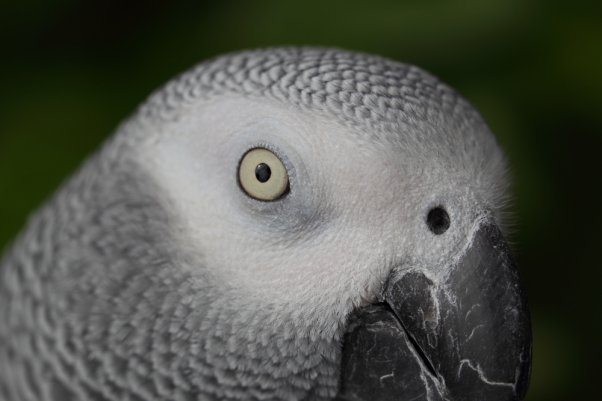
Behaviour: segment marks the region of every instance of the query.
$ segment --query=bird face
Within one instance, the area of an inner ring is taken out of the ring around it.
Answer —
[[[0,337],[0,394],[49,400],[79,399],[326,400],[519,400],[525,396],[530,370],[531,334],[525,298],[512,257],[500,231],[505,185],[505,156],[476,111],[454,91],[420,69],[368,55],[326,49],[269,49],[226,56],[200,65],[159,90],[118,131],[113,139],[39,212],[0,268]]]
[[[273,304],[285,309],[313,336],[339,340],[347,329],[339,396],[343,399],[373,399],[376,390],[378,397],[440,397],[444,399],[516,399],[523,396],[528,367],[516,358],[528,360],[528,319],[512,264],[497,228],[503,180],[503,156],[484,125],[422,123],[422,138],[415,128],[400,125],[396,133],[369,132],[368,128],[343,122],[318,113],[287,107],[276,101],[230,96],[196,105],[176,121],[162,128],[167,134],[141,148],[140,158],[168,196],[167,203],[173,206],[179,240],[202,254],[203,262],[221,282],[228,283],[245,304],[244,314]],[[509,361],[501,361],[502,354],[515,351]],[[396,356],[383,366],[387,351]],[[480,353],[492,353],[483,361],[477,357]],[[511,338],[495,339],[508,334]]]
[[[318,294],[329,307],[336,305],[338,314],[347,315],[351,306],[376,300],[381,286],[394,266],[425,265],[435,274],[462,249],[476,221],[493,208],[483,189],[466,183],[477,182],[479,171],[458,169],[448,170],[423,149],[404,149],[402,145],[373,142],[360,128],[344,126],[325,117],[316,118],[309,113],[288,109],[274,102],[240,99],[222,99],[190,112],[186,119],[164,129],[169,133],[141,148],[140,159],[159,181],[179,217],[181,239],[200,251],[207,264],[226,281],[245,291],[282,302],[308,306],[314,303]],[[282,163],[288,182],[286,193],[271,201],[256,199],[243,190],[239,175],[242,160],[249,150],[264,149]],[[427,220],[429,212],[439,206],[454,221],[442,236],[434,234]]]

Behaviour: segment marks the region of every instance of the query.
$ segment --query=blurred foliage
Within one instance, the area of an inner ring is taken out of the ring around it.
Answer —
[[[422,66],[458,89],[482,112],[510,157],[514,181],[516,224],[512,239],[529,292],[534,332],[534,362],[531,389],[527,400],[599,400],[596,375],[601,353],[600,229],[602,222],[597,208],[601,203],[598,159],[602,144],[602,2],[499,0],[476,1],[306,0],[302,2],[270,1],[225,1],[210,3],[176,1],[14,0],[0,8],[0,247],[6,246],[35,208],[73,171],[150,92],[172,76],[199,61],[224,52],[246,48],[292,44],[335,46],[375,53]]]

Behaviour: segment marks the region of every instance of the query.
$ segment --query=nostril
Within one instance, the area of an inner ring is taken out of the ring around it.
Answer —
[[[450,219],[449,215],[446,211],[442,206],[437,206],[430,210],[427,216],[426,223],[430,230],[436,235],[440,235],[447,231],[450,226]]]

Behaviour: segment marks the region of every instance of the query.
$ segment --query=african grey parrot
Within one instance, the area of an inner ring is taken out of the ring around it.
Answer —
[[[475,109],[449,87],[421,69],[374,56],[333,49],[305,48],[273,48],[230,54],[198,65],[153,94],[96,154],[33,217],[2,260],[0,270],[0,398],[6,401],[145,400],[518,400],[525,396],[530,373],[531,333],[523,286],[500,230],[506,191],[506,160],[495,139]]]

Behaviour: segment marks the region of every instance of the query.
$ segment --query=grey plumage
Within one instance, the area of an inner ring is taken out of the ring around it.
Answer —
[[[236,53],[200,64],[156,92],[77,173],[33,217],[2,260],[0,271],[0,400],[324,400],[333,398],[337,390],[344,318],[356,306],[376,299],[389,271],[400,263],[432,266],[434,271],[470,238],[470,222],[489,212],[499,221],[505,188],[505,159],[494,138],[475,110],[452,89],[418,68],[367,55],[331,49],[287,48]],[[292,133],[274,146],[298,176],[291,181],[291,197],[280,205],[256,204],[235,192],[236,156],[253,144],[269,144],[281,133],[268,131],[282,122]],[[434,246],[428,232],[422,231],[425,209],[442,201],[450,206],[454,222],[467,221],[446,239]],[[223,138],[206,130],[205,122],[226,115],[231,120],[261,118],[254,129]],[[304,153],[295,157],[287,146],[310,131],[307,149],[322,146],[332,159],[311,164]],[[384,156],[375,162],[375,171],[390,171],[379,177],[347,176],[346,158],[358,158],[351,168],[381,152]],[[319,269],[311,269],[327,251],[325,243],[334,249]],[[197,181],[182,173],[183,164],[189,173],[203,175]],[[334,179],[317,180],[335,167]],[[207,168],[213,160],[224,160],[214,170]],[[229,104],[255,106],[247,112]],[[298,117],[307,129],[288,122]],[[337,142],[332,149],[317,140]],[[214,184],[223,178],[227,189]],[[329,267],[340,260],[340,271]],[[388,224],[389,217],[402,224]],[[337,139],[345,134],[350,143]],[[304,167],[295,161],[306,158]]]

